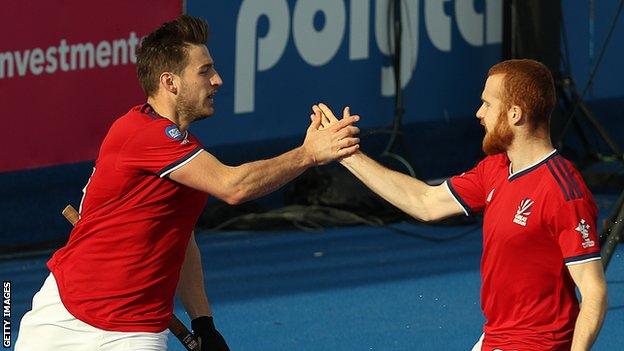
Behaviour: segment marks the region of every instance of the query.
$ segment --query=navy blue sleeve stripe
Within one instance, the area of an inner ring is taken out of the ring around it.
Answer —
[[[563,170],[559,163],[555,160],[553,160],[553,163],[559,174],[563,179],[566,185],[569,192],[570,198],[572,200],[578,198],[578,197],[573,188],[569,179],[566,174]]]
[[[455,190],[449,178],[448,180],[446,180],[447,185],[452,194],[464,209],[469,216],[470,216],[474,215],[471,209],[464,201]]]
[[[582,198],[583,194],[574,177],[572,173],[569,168],[565,165],[562,158],[560,157],[556,157],[555,159],[556,161],[564,171],[567,178],[572,187],[577,195],[576,199],[581,198]]]
[[[186,154],[186,155],[169,165],[164,167],[164,168],[157,172],[157,176],[161,177],[172,170],[179,166],[193,157],[200,151],[202,150],[202,148],[198,146],[192,151]]]
[[[563,162],[563,158],[559,157],[554,161],[556,165],[559,165],[560,172],[562,173],[566,180],[571,193],[574,193],[573,199],[582,199],[583,194],[574,177],[568,166]]]
[[[550,160],[547,164],[547,166],[549,170],[557,182],[561,189],[564,195],[566,201],[568,201],[571,199],[570,198],[567,191],[564,186],[561,180],[557,174],[554,170],[551,165],[551,164]]]
[[[560,156],[559,161],[567,174],[574,188],[578,195],[578,198],[582,198],[584,194],[583,193],[574,176],[572,172],[569,167],[565,165],[562,158]]]
[[[595,258],[600,258],[601,256],[600,252],[596,252],[596,253],[587,254],[576,256],[565,258],[564,260],[566,264],[569,263],[588,260]]]
[[[572,200],[576,198],[577,198],[577,196],[571,184],[567,175],[563,170],[561,166],[557,161],[556,159],[553,159],[553,164],[556,169],[557,169],[558,173],[562,178],[563,182],[564,181],[569,192],[570,198]]]

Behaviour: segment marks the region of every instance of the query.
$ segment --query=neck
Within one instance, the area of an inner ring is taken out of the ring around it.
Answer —
[[[547,134],[541,133],[543,135],[534,135],[530,137],[522,137],[518,135],[510,146],[507,151],[507,155],[512,164],[512,173],[515,173],[539,161],[554,150],[550,138]]]
[[[164,118],[168,119],[173,123],[177,125],[179,129],[183,132],[187,130],[190,123],[179,114],[175,107],[175,105],[169,102],[164,99],[157,97],[148,97],[147,102],[154,110],[158,114]]]

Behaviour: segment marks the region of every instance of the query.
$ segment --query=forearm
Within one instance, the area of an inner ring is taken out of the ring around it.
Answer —
[[[261,160],[248,163],[233,168],[234,175],[231,178],[231,187],[234,193],[235,203],[243,202],[263,196],[276,190],[301,174],[308,168],[314,164],[314,160],[308,158],[302,147],[299,147],[274,158],[265,160]]]
[[[571,351],[585,351],[590,350],[598,335],[603,322],[607,307],[606,289],[596,288],[593,294],[587,297],[583,296],[580,312],[576,321]]]
[[[200,252],[193,235],[192,235],[186,251],[185,258],[182,268],[176,293],[182,302],[191,320],[200,316],[211,316],[212,312],[205,292]]]
[[[428,184],[399,172],[394,171],[382,166],[378,163],[362,153],[359,152],[339,162],[344,166],[374,192],[403,211],[416,218],[422,220],[430,220],[431,216],[426,205],[425,200],[427,192],[430,188]]]

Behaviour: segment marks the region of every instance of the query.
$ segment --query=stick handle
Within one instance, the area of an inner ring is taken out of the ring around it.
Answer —
[[[180,320],[174,315],[173,315],[168,327],[169,329],[183,345],[188,351],[200,351],[200,346],[199,342]],[[74,226],[80,218],[78,211],[71,205],[67,205],[62,212],[63,216]]]
[[[177,317],[173,315],[168,327],[169,329],[183,345],[188,351],[200,351],[200,346],[198,341],[195,337]]]
[[[75,226],[80,217],[78,212],[72,205],[68,205],[63,209],[62,213],[65,218],[73,225],[71,226]]]

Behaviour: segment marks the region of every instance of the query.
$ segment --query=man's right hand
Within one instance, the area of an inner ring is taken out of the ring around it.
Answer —
[[[312,121],[307,131],[303,146],[306,153],[313,161],[314,165],[320,165],[325,164],[331,161],[347,157],[358,151],[360,139],[355,136],[359,133],[359,128],[352,125],[359,120],[359,115],[350,115],[346,107],[342,119],[338,120],[327,106],[320,103],[318,107],[313,107],[314,113],[311,117]]]

